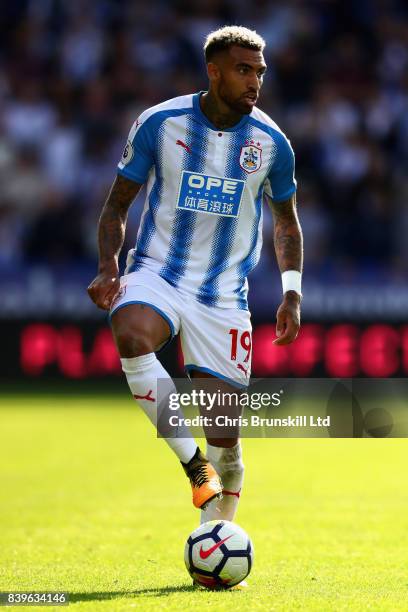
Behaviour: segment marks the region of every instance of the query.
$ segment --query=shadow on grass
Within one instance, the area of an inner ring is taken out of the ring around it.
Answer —
[[[105,592],[69,593],[69,602],[72,603],[83,601],[100,600],[107,600],[128,597],[136,598],[139,596],[145,596],[160,597],[169,595],[173,593],[179,593],[196,591],[197,589],[192,585],[185,585],[183,586],[168,586],[157,588],[138,589],[131,591],[119,591]]]

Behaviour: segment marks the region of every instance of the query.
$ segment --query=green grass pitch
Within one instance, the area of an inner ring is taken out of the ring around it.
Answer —
[[[61,590],[70,592],[72,609],[113,611],[137,609],[192,610],[205,605],[211,610],[314,610],[319,611],[408,610],[408,520],[407,441],[402,439],[357,440],[325,439],[256,439],[243,441],[246,469],[246,481],[237,520],[251,535],[255,548],[255,561],[247,592],[208,592],[194,589],[183,565],[184,540],[198,523],[199,513],[191,506],[189,485],[181,469],[162,440],[157,440],[151,425],[128,396],[18,396],[2,397],[0,412],[1,437],[0,448],[0,590]]]

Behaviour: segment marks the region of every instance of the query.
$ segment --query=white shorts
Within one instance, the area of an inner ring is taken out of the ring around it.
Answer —
[[[187,373],[192,370],[209,373],[236,386],[247,386],[250,380],[252,349],[252,329],[249,311],[245,310],[211,307],[201,304],[192,297],[169,284],[158,275],[150,271],[141,270],[122,276],[120,280],[121,286],[120,292],[111,309],[111,315],[119,309],[130,304],[147,304],[166,320],[171,330],[171,339],[179,333],[184,360],[184,367]]]

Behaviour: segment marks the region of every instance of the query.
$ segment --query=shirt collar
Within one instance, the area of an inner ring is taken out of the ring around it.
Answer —
[[[193,106],[196,116],[198,116],[199,120],[212,130],[219,132],[232,132],[240,130],[244,125],[248,122],[250,115],[243,115],[239,122],[232,127],[226,128],[221,129],[216,127],[207,117],[203,112],[200,105],[200,98],[202,94],[208,92],[201,91],[193,95]]]

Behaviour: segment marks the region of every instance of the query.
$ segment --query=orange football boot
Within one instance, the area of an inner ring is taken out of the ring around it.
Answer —
[[[213,500],[222,498],[222,484],[219,476],[214,468],[205,456],[201,452],[198,447],[196,452],[192,459],[187,464],[182,463],[183,468],[190,481],[192,489],[192,498],[193,504],[196,508],[205,509],[208,504]]]

